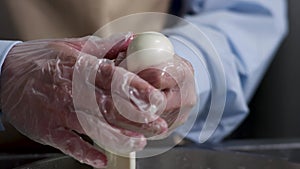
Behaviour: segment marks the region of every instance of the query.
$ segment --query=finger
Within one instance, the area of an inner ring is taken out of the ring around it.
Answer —
[[[144,136],[148,137],[158,135],[167,132],[168,128],[168,126],[166,122],[161,118],[159,118],[152,122],[143,124],[144,123],[139,123],[133,122],[127,119],[121,115],[116,111],[111,111],[112,107],[107,104],[106,105],[103,101],[102,109],[104,107],[105,111],[100,108],[101,113],[102,112],[111,112],[108,114],[103,113],[106,120],[109,124],[117,128],[120,132],[126,136],[130,137],[141,138],[141,140]],[[65,123],[68,128],[69,128],[77,132],[77,133],[84,134],[88,135],[88,131],[87,133],[82,127],[82,122],[78,121],[78,115],[74,112],[70,112],[68,116]],[[137,143],[135,147],[137,147],[137,149],[141,149],[141,147],[145,146],[143,142],[141,143]],[[93,117],[96,118],[98,117]]]
[[[164,119],[167,123],[169,128],[169,130],[183,124],[187,118],[189,113],[195,104],[197,99],[196,100],[196,95],[194,90],[193,89],[194,85],[190,83],[190,85],[183,88],[180,88],[177,86],[165,92],[167,100],[167,104],[166,109],[162,114],[160,117]]]
[[[145,69],[137,73],[141,78],[145,80],[158,89],[165,90],[165,89],[169,89],[182,84],[183,82],[184,84],[187,77],[193,76],[193,70],[190,64],[186,61],[180,57],[175,55],[173,60],[168,62]]]
[[[104,58],[111,59],[115,59],[117,58],[119,53],[121,52],[125,52],[127,50],[128,46],[132,40],[133,38],[133,34],[131,33],[125,33],[127,34],[122,34],[116,35],[109,39],[110,43],[109,41],[108,47],[111,47],[109,51],[105,54]]]
[[[101,107],[99,111],[103,112],[103,115],[106,121],[111,125],[115,127],[124,129],[138,133],[140,133],[147,137],[158,135],[167,132],[168,128],[168,126],[166,122],[162,118],[158,118],[155,120],[150,122],[144,123],[140,123],[129,119],[125,116],[119,113],[116,109],[113,102],[112,101],[108,101],[105,103],[101,105],[105,107]]]
[[[96,91],[96,95],[99,102],[98,104],[106,119],[109,123],[115,126],[119,127],[123,127],[129,130],[137,131],[142,133],[146,135],[151,135],[159,133],[163,133],[167,128],[166,123],[162,120],[158,118],[157,114],[163,111],[166,103],[165,97],[163,93],[156,89],[148,83],[134,74],[125,70],[121,68],[103,64],[100,67],[98,73],[96,77],[96,85],[99,84],[100,89]],[[103,101],[105,93],[106,91],[111,98]],[[106,89],[103,92],[103,88]]]
[[[107,90],[111,89],[112,81],[114,76],[115,70],[116,72],[115,67],[112,63],[106,62],[106,60],[102,60],[100,64],[96,73],[96,78],[94,82],[91,82],[96,84],[94,85],[98,88]]]
[[[160,118],[158,118],[158,119],[152,122],[148,123],[138,123],[126,120],[122,121],[118,123],[117,124],[119,128],[125,128],[128,130],[133,131],[138,133],[142,133],[145,137],[151,137],[162,134],[168,132],[168,127],[167,123],[164,119]]]
[[[126,126],[126,129],[135,129],[131,131],[139,131],[143,130],[142,134],[149,135],[153,135],[150,133],[163,133],[167,129],[166,124],[163,120],[158,120],[152,123],[148,124],[142,124],[151,122],[157,118],[156,112],[148,113],[153,106],[160,108],[162,103],[165,103],[165,99],[163,94],[148,83],[137,76],[136,75],[121,68],[113,66],[112,64],[103,62],[101,63],[97,72],[96,71],[95,87],[96,99],[101,112],[109,123],[115,126],[122,127]],[[121,102],[124,107],[120,108],[126,110],[125,113],[130,113],[131,117],[134,117],[135,119],[142,120],[141,124],[133,120],[129,120],[124,117],[124,114],[121,115],[117,109],[115,109],[115,103],[112,103],[114,95],[118,97],[127,102]],[[91,113],[95,107],[89,106],[88,99],[80,99],[81,101],[79,107],[83,110],[90,110]],[[80,98],[92,98],[85,95],[89,92],[85,92],[77,96]],[[89,80],[88,84],[92,84],[93,78],[86,78]],[[86,75],[82,75],[82,77],[90,76],[91,73],[87,72]],[[144,110],[140,107],[149,107],[149,109]],[[79,90],[83,92],[84,87]],[[118,124],[119,121],[122,121],[122,123]],[[80,81],[85,81],[83,80],[77,80]],[[87,91],[90,89],[86,88]],[[135,123],[129,122],[134,121]]]
[[[119,67],[115,67],[109,64],[103,63],[99,67],[96,77],[95,83],[97,90],[99,94],[107,94],[111,95],[113,100],[118,98],[122,99],[127,100],[129,105],[134,105],[132,109],[128,109],[130,113],[133,113],[132,116],[136,116],[136,119],[145,119],[145,121],[139,121],[142,122],[148,122],[152,121],[157,118],[155,112],[161,110],[157,108],[163,108],[166,101],[163,93],[156,89],[147,82],[136,75],[124,69]],[[152,109],[154,107],[157,109]],[[140,116],[142,118],[137,118]]]
[[[108,124],[105,120],[103,116],[101,116],[101,112],[98,116],[90,115],[84,112],[78,111],[77,110],[77,115],[80,121],[80,123],[85,132],[84,134],[90,137],[97,145],[101,146],[106,150],[112,151],[116,153],[120,153],[125,154],[129,153],[133,151],[137,151],[141,150],[145,147],[146,143],[146,139],[145,138],[142,134],[130,131],[123,129],[117,128]]]
[[[158,89],[164,90],[165,89],[171,88],[177,85],[177,84],[175,80],[169,73],[164,70],[156,68],[150,68],[143,70],[137,74],[140,77],[145,80],[153,86]]]
[[[67,39],[65,43],[81,52],[95,56],[98,58],[102,58],[113,59],[117,58],[118,54],[121,52],[127,51],[126,50],[129,44],[132,39],[133,35],[133,34],[129,32],[127,33],[123,33],[115,34],[106,38],[101,38],[97,36],[89,36],[81,38],[73,39]]]
[[[166,92],[167,104],[165,111],[162,113],[160,117],[164,119],[167,123],[169,127],[173,125],[173,124],[177,118],[179,113],[180,113],[180,109],[182,105],[181,100],[181,96],[180,89],[177,87],[175,87]]]
[[[50,145],[57,148],[63,152],[64,153],[69,155],[77,160],[81,162],[92,166],[96,168],[101,168],[106,167],[107,163],[107,159],[105,155],[97,150],[97,149],[88,143],[83,140],[78,135],[71,131],[62,127],[50,131],[50,139],[52,142],[51,141]]]

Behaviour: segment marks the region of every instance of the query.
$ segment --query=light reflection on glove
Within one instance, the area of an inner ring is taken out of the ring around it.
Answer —
[[[4,117],[8,121],[23,134],[40,143],[52,146],[82,162],[93,166],[99,168],[106,166],[107,162],[105,155],[84,140],[76,133],[85,134],[104,145],[106,144],[117,149],[121,147],[125,147],[127,151],[137,151],[142,149],[146,144],[145,136],[152,136],[167,132],[167,124],[165,120],[141,112],[136,105],[128,108],[136,107],[134,110],[125,110],[133,113],[140,119],[144,118],[150,123],[141,123],[133,122],[120,115],[112,103],[111,92],[111,87],[112,78],[116,73],[120,85],[125,83],[129,85],[130,90],[134,91],[134,97],[144,103],[150,103],[149,98],[159,99],[153,102],[163,102],[165,98],[164,94],[152,86],[144,80],[120,67],[116,66],[111,59],[115,59],[121,53],[126,50],[129,41],[132,34],[125,34],[103,39],[95,37],[88,37],[76,39],[63,39],[30,41],[18,44],[12,48],[8,55],[2,68],[1,79],[1,104]],[[82,104],[78,113],[74,108],[73,102],[72,83],[73,73],[96,68],[96,81],[83,77],[82,85],[94,85],[98,104],[100,109],[101,115],[94,114],[90,107],[88,107],[89,98],[82,96]],[[86,125],[84,129],[78,119],[78,115],[86,117],[93,120],[93,132],[87,134]],[[123,107],[127,107],[133,102],[125,102]],[[124,94],[119,97],[133,97]],[[88,67],[95,64],[99,67]],[[153,92],[156,97],[152,98]]]

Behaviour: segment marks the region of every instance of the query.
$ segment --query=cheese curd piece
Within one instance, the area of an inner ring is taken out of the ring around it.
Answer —
[[[171,43],[167,37],[160,33],[156,32],[145,32],[134,35],[134,38],[129,45],[127,51],[127,69],[132,72],[137,72],[149,67],[163,63],[173,59],[174,51],[173,45]]]

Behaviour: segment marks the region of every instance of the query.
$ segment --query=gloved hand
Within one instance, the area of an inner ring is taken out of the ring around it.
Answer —
[[[194,77],[194,71],[192,65],[186,60],[179,56],[175,55],[173,60],[163,64],[150,67],[137,73],[141,78],[145,80],[158,89],[165,93],[167,100],[167,104],[164,111],[159,115],[162,118],[167,122],[168,126],[168,132],[163,134],[160,136],[153,137],[153,139],[159,139],[163,138],[167,136],[175,129],[186,121],[189,115],[197,100],[195,84]]]
[[[101,145],[126,152],[142,150],[146,143],[145,136],[151,136],[167,132],[167,123],[161,118],[153,114],[142,111],[136,103],[143,103],[143,108],[155,104],[166,102],[164,94],[136,75],[114,64],[113,60],[126,49],[132,34],[125,34],[103,39],[95,37],[88,37],[76,39],[64,39],[29,41],[15,45],[9,53],[3,65],[1,75],[1,106],[4,117],[8,121],[23,134],[40,143],[52,146],[82,162],[97,168],[104,167],[107,163],[106,156],[81,138],[78,133],[87,135]],[[122,101],[118,103],[123,105],[124,109],[140,119],[144,119],[145,123],[134,122],[119,114],[112,100],[112,94],[117,95]],[[90,95],[84,90],[94,90],[98,107],[91,107]],[[111,81],[115,82],[113,86],[118,88],[112,89]],[[95,113],[98,108],[101,113]],[[94,74],[96,79],[92,79]]]
[[[167,101],[165,109],[157,114],[167,122],[168,126],[168,132],[163,134],[159,136],[156,135],[150,139],[161,139],[167,136],[175,129],[186,121],[191,110],[195,106],[197,99],[194,77],[194,71],[192,65],[186,60],[175,54],[173,59],[169,60],[158,65],[153,65],[143,70],[139,70],[134,72],[135,73],[155,87],[160,90],[166,95]],[[119,55],[116,59],[116,64],[125,68],[126,69],[128,64],[124,55]]]

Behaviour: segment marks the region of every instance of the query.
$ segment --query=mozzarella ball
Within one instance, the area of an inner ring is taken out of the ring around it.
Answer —
[[[167,37],[160,33],[156,32],[144,32],[142,33],[136,34],[131,42],[128,47],[127,52],[127,69],[132,72],[136,72],[152,66],[158,65],[162,63],[167,62],[173,59],[174,51],[173,45],[171,43]]]

